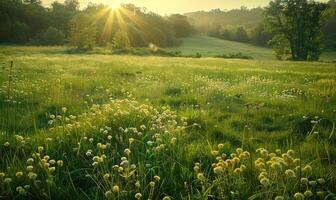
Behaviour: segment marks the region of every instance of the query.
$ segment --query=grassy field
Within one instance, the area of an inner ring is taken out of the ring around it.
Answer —
[[[336,115],[336,65],[331,63],[259,61],[253,61],[205,58],[201,59],[97,55],[63,55],[63,48],[13,47],[1,47],[0,52],[1,67],[0,80],[0,129],[0,199],[201,199],[335,199],[336,187],[336,136],[334,131]],[[257,47],[258,51],[235,45],[236,50],[247,50],[254,58],[267,59],[272,55],[268,50]],[[189,53],[195,51],[185,44],[180,49]],[[212,49],[222,53],[218,45]],[[211,55],[205,48],[201,53]],[[11,59],[14,63],[13,68],[9,68]],[[229,42],[222,41],[229,46]]]
[[[183,39],[182,45],[173,48],[169,48],[169,50],[180,51],[185,55],[193,55],[197,53],[201,53],[205,57],[211,57],[220,55],[225,54],[239,53],[240,52],[244,55],[250,56],[257,60],[275,60],[275,56],[274,56],[271,48],[266,48],[244,43],[242,43],[231,41],[223,40],[203,35],[198,35],[196,36],[190,37]],[[336,59],[336,52],[326,52],[321,55],[321,60],[327,61],[331,61]]]

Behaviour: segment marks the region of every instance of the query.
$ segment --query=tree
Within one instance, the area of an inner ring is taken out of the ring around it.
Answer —
[[[95,46],[96,42],[96,27],[92,24],[89,16],[84,14],[77,14],[70,22],[70,27],[69,40],[70,44],[75,45],[78,49],[84,48],[91,49]]]
[[[251,42],[256,45],[261,46],[268,46],[269,42],[272,38],[272,34],[268,31],[267,30],[264,23],[260,23],[255,27],[253,28],[251,36]]]
[[[114,49],[128,49],[132,46],[130,46],[130,41],[126,32],[123,32],[119,30],[115,35],[114,35],[112,44]]]
[[[321,36],[322,34],[321,29],[324,23],[323,13],[327,7],[326,3],[321,3],[309,0],[272,0],[266,10],[266,21],[270,29],[274,35],[273,40],[274,44],[279,44],[279,42],[283,45],[287,45],[290,50],[292,60],[317,60],[321,52]],[[275,40],[280,38],[282,39],[275,42]],[[278,45],[274,47],[279,47],[282,45]]]
[[[192,31],[192,27],[189,22],[187,17],[179,14],[175,14],[168,17],[169,21],[171,22],[174,29],[175,35],[177,37],[186,37],[191,35]]]
[[[248,42],[250,40],[248,35],[246,31],[243,27],[238,27],[236,32],[236,36],[235,40],[241,42]]]
[[[65,38],[63,33],[59,30],[53,27],[50,27],[43,33],[42,38],[42,44],[47,45],[59,45],[64,44],[64,38]]]

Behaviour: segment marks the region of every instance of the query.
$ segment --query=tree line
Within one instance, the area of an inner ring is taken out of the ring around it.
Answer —
[[[317,60],[323,50],[336,50],[336,0],[331,0],[327,3],[307,0],[273,0],[264,8],[260,8],[248,9],[244,7],[238,9],[227,11],[218,10],[218,9],[207,12],[202,12],[188,13],[189,18],[198,30],[211,36],[227,40],[250,43],[261,46],[272,46],[276,56],[279,59],[308,60]]]
[[[83,10],[79,10],[79,2],[76,0],[65,0],[64,3],[54,2],[48,8],[43,6],[40,0],[2,0],[0,4],[0,42],[5,43],[12,43],[42,45],[59,45],[67,43],[71,43],[79,48],[91,48],[96,45],[103,46],[111,45],[114,46],[124,46],[139,47],[146,46],[150,43],[163,47],[171,46],[177,44],[178,38],[189,36],[194,31],[186,16],[177,14],[164,17],[131,4],[122,5],[118,10],[113,10],[108,6],[100,4],[90,4]]]

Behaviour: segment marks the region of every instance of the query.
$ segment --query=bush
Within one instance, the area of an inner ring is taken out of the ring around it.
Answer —
[[[123,32],[119,30],[114,36],[112,44],[114,50],[115,49],[129,49],[131,47],[129,38],[127,33],[125,32]]]
[[[46,31],[37,35],[34,39],[30,41],[30,44],[37,45],[61,45],[65,43],[65,37],[63,33],[63,32],[53,27],[49,27]]]
[[[70,22],[70,26],[69,41],[72,45],[76,46],[79,50],[85,48],[91,50],[95,46],[96,42],[96,27],[91,25],[90,21],[90,17],[87,15],[83,14],[79,14],[74,17]]]
[[[237,53],[225,54],[214,56],[216,58],[221,58],[236,59],[253,59],[253,57],[251,56],[244,55],[240,52]]]

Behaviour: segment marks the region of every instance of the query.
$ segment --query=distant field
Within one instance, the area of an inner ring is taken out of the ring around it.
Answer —
[[[336,67],[334,63],[266,61],[272,57],[270,50],[237,43],[218,40],[201,36],[188,39],[179,49],[188,53],[202,52],[205,56],[240,51],[261,60],[240,60],[205,58],[184,58],[95,55],[75,55],[63,54],[64,47],[1,47],[0,100],[0,199],[79,199],[151,199],[155,200],[184,199],[258,199],[274,200],[277,195],[291,200],[298,193],[313,194],[312,199],[334,199],[336,191],[335,156],[336,135],[333,128],[336,118]],[[14,63],[13,70],[9,69],[11,59]]]
[[[272,49],[268,48],[259,47],[254,45],[243,43],[236,42],[232,41],[222,40],[215,38],[202,35],[190,37],[183,39],[182,45],[173,48],[169,48],[169,50],[181,51],[184,54],[189,55],[193,55],[197,53],[201,53],[205,57],[210,57],[223,54],[237,53],[240,52],[245,55],[252,56],[256,60],[276,60],[272,52]],[[336,60],[336,52],[327,52],[322,55],[321,58],[323,60]]]

